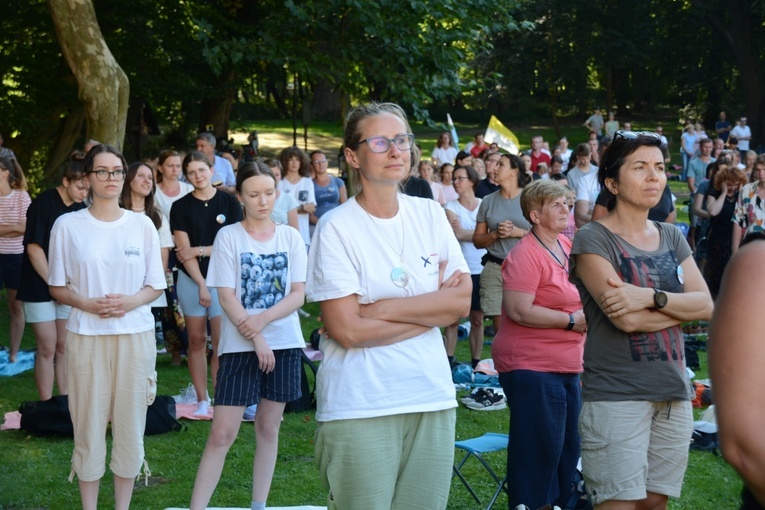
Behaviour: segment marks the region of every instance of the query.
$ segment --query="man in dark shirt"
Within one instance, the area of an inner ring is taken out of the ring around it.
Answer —
[[[496,167],[502,154],[497,152],[489,155],[485,161],[486,174],[486,178],[480,181],[475,192],[476,197],[481,199],[499,189],[499,185],[495,182],[496,171]]]

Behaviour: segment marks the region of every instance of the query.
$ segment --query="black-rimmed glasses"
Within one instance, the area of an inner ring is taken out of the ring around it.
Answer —
[[[661,142],[661,137],[658,133],[646,131],[631,131],[619,130],[614,134],[613,141],[616,141],[619,137],[628,140],[634,140],[641,136],[650,138],[655,139]]]
[[[122,169],[109,172],[111,171],[103,170],[97,170],[93,172],[98,180],[102,182],[106,182],[111,178],[116,181],[123,181],[126,176],[126,171]]]
[[[370,137],[360,141],[355,146],[357,147],[364,143],[368,145],[371,151],[377,153],[382,153],[387,152],[390,148],[392,142],[399,150],[404,151],[411,149],[414,142],[414,134],[410,133],[406,133],[404,134],[400,134],[391,139],[381,136]]]

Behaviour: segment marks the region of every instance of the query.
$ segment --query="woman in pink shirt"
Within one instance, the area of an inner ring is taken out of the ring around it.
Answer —
[[[579,439],[577,424],[581,400],[579,375],[582,370],[584,340],[587,328],[578,291],[568,280],[571,240],[562,235],[568,224],[567,188],[556,181],[539,180],[525,187],[521,195],[521,210],[533,228],[508,254],[502,266],[503,284],[503,299],[500,329],[492,344],[492,356],[510,407],[510,437],[507,468],[510,509],[522,504],[533,509],[563,504],[569,495],[579,456]]]

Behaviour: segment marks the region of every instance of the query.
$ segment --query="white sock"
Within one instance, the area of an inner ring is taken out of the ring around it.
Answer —
[[[264,502],[257,502],[253,501],[251,504],[251,510],[266,510],[266,503]]]
[[[202,402],[198,402],[196,411],[193,414],[197,416],[207,416],[209,413],[209,405],[208,401],[200,401]]]

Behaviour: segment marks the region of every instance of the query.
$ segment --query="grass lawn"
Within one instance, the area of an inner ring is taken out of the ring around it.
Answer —
[[[0,494],[0,510],[19,509],[76,509],[80,503],[77,485],[67,483],[72,445],[72,440],[32,437],[21,431],[0,432]],[[210,422],[188,422],[188,431],[146,437],[146,454],[152,473],[148,486],[138,482],[133,499],[133,509],[156,509],[188,505],[197,468],[210,427]],[[326,496],[318,481],[318,473],[313,463],[314,414],[309,412],[286,415],[282,426],[280,451],[269,501],[269,505],[282,506],[307,504],[326,505]],[[736,474],[720,457],[704,452],[691,452],[683,496],[670,502],[670,509],[737,509],[741,484]],[[211,501],[212,506],[249,507],[254,436],[252,425],[244,423],[239,437],[229,453],[222,479]],[[461,405],[457,420],[457,440],[475,437],[487,432],[508,432],[509,411],[483,412],[470,411]],[[0,413],[17,410],[21,402],[37,398],[32,371],[10,378],[0,378]],[[177,395],[190,381],[186,366],[172,368],[169,355],[159,355],[157,362],[159,394]],[[462,470],[484,500],[494,492],[489,478],[475,462]],[[453,481],[448,508],[455,510],[479,508],[459,481]],[[243,132],[257,128],[261,133],[274,132],[291,139],[291,122],[264,122],[239,126]],[[328,124],[316,126],[316,134],[330,146],[339,147],[340,126]],[[433,146],[438,132],[422,126],[414,126],[414,130],[427,155]],[[102,484],[99,507],[110,508],[113,504],[113,488],[111,477],[107,474]],[[7,344],[8,318],[4,291],[0,294],[0,344]],[[511,126],[523,143],[528,144],[531,134],[541,132],[546,139],[552,139],[552,128],[521,129]],[[317,305],[306,305],[312,318],[302,320],[305,337],[316,327]],[[504,471],[505,452],[485,456],[499,473]],[[585,129],[572,125],[569,137],[573,144],[586,137]],[[467,342],[458,343],[458,359],[465,361],[470,357]],[[21,348],[33,349],[35,344],[28,327]],[[684,184],[672,183],[680,208]],[[464,144],[476,127],[460,127]],[[702,368],[696,376],[706,377],[706,354],[701,352]],[[501,495],[496,508],[506,506],[506,499]],[[687,222],[687,215],[679,211],[678,220]],[[484,349],[484,358],[490,355],[489,346]],[[411,391],[427,391],[421,387]],[[302,133],[298,140],[302,147]]]

